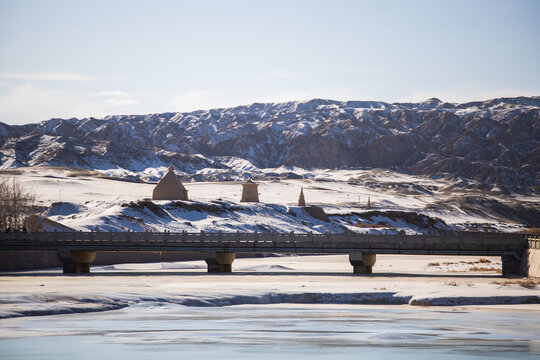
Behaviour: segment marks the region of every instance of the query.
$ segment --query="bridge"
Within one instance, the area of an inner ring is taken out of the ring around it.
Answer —
[[[349,260],[355,274],[371,273],[378,254],[449,255],[498,256],[502,258],[502,275],[529,275],[532,262],[538,262],[540,253],[540,239],[520,234],[496,233],[473,233],[458,235],[381,235],[346,233],[334,234],[292,233],[226,233],[220,232],[210,233],[202,232],[82,232],[14,232],[0,233],[0,251],[7,250],[13,251],[38,250],[57,251],[58,257],[62,262],[64,273],[88,273],[97,251],[140,251],[159,252],[168,251],[201,252],[208,266],[208,272],[231,272],[236,253],[330,254],[349,254]],[[538,268],[538,264],[534,264],[533,268]]]

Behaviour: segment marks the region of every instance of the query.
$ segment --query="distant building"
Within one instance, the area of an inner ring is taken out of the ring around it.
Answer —
[[[303,192],[303,187],[301,187],[301,191],[299,196],[298,205],[299,206],[305,207],[306,205],[305,198]]]
[[[174,169],[171,165],[168,169],[168,173],[160,180],[156,186],[153,191],[152,200],[188,200],[188,196],[187,191],[183,185],[180,179],[174,172]]]
[[[258,189],[258,184],[255,183],[251,180],[249,180],[242,184],[243,185],[243,189],[242,196],[240,202],[259,202]]]

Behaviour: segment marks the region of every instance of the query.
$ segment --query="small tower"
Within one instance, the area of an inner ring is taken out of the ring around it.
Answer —
[[[371,208],[370,196],[368,196],[368,202],[367,200],[366,210],[370,210]]]
[[[188,200],[187,191],[183,185],[180,179],[174,172],[174,169],[171,165],[168,169],[168,173],[160,180],[156,186],[153,191],[152,200]]]
[[[298,205],[298,206],[305,207],[306,205],[305,198],[303,192],[303,187],[301,187],[301,191],[299,196]]]
[[[242,184],[243,185],[243,189],[242,196],[240,202],[259,202],[258,189],[258,184],[254,183],[251,179]]]

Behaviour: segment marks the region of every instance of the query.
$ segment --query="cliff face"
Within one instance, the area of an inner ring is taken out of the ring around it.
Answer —
[[[137,172],[152,167],[172,165],[188,174],[204,168],[229,168],[231,157],[244,159],[259,167],[295,166],[305,168],[379,167],[417,174],[436,175],[445,173],[483,182],[538,191],[540,172],[540,97],[519,97],[460,104],[450,104],[433,99],[420,103],[395,103],[350,101],[344,102],[316,99],[304,102],[259,104],[204,111],[127,116],[109,116],[103,119],[53,119],[36,124],[13,126],[0,123],[0,163],[3,168],[23,166],[72,166],[93,169],[121,168]]]

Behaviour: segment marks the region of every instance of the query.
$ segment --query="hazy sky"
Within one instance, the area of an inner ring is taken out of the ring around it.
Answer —
[[[194,110],[239,105],[255,102],[303,100],[317,97],[344,100],[418,101],[433,97],[452,102],[479,100],[501,96],[540,95],[540,1],[423,0],[411,1],[276,1],[158,1],[96,1],[54,0],[48,1],[0,0],[0,121],[8,124],[35,122],[54,117],[78,117]]]

